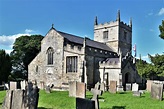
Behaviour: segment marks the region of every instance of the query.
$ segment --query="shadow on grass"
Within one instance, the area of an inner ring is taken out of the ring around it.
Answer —
[[[52,109],[54,108],[50,108],[40,107],[36,108],[39,109]]]
[[[126,106],[113,106],[112,109],[125,109]]]
[[[98,99],[104,99],[104,97],[98,97]]]
[[[123,91],[125,92],[117,92],[117,94],[127,94],[127,92]]]

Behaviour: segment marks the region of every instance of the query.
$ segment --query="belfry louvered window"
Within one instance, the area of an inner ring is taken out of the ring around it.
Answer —
[[[108,31],[104,31],[103,34],[103,39],[108,39]]]
[[[78,60],[77,56],[70,56],[66,58],[66,62],[67,66],[66,65],[67,73],[70,73],[68,72],[72,73],[70,72],[75,73],[77,72]]]
[[[49,47],[51,48],[48,48],[47,53],[47,63],[48,65],[52,65],[53,63],[53,56],[54,52],[53,48]]]

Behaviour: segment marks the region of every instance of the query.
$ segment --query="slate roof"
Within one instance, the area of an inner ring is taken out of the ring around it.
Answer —
[[[86,45],[90,47],[96,48],[109,51],[114,51],[112,49],[105,44],[100,42],[94,41],[90,39],[86,38]],[[77,43],[78,44],[82,44],[83,46],[84,38],[82,38],[82,37],[70,34],[59,31],[58,32],[58,33],[71,42]]]

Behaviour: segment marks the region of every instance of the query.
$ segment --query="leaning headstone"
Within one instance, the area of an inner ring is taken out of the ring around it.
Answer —
[[[81,98],[76,98],[76,109],[95,109],[95,101]]]
[[[147,91],[151,92],[151,85],[153,82],[153,80],[147,80],[146,89]]]
[[[6,93],[6,95],[2,105],[2,109],[11,109],[11,104],[12,100],[13,90],[8,90]]]
[[[85,98],[86,94],[86,87],[85,83],[77,82],[76,87],[76,97],[83,98]]]
[[[22,102],[23,98],[23,91],[19,89],[15,90],[13,92],[12,98],[11,109],[22,109],[23,100]]]
[[[91,91],[93,95],[92,100],[96,101],[95,102],[95,109],[99,109],[99,105],[98,96],[101,95],[102,95],[102,91],[97,88],[100,88],[96,86],[98,86],[99,85],[94,85],[97,87],[90,89],[92,90]]]
[[[127,83],[126,86],[126,91],[130,91],[131,89],[131,83]]]
[[[31,84],[33,83],[28,83],[28,84],[25,90],[15,89],[17,90],[11,90],[7,91],[5,99],[2,105],[2,109],[37,109],[38,102],[39,96],[39,90],[36,85]]]
[[[138,91],[139,85],[137,83],[133,83],[135,84],[132,84],[132,91]]]
[[[5,90],[9,90],[9,85],[7,84],[5,84]]]
[[[17,82],[10,82],[10,90],[14,90],[17,89]]]
[[[163,97],[163,84],[159,84],[153,83],[151,85],[151,97],[162,101]]]
[[[110,81],[110,85],[109,92],[112,93],[116,93],[117,91],[117,81]]]

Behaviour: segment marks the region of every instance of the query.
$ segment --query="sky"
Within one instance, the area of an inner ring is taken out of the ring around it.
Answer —
[[[0,0],[0,49],[4,49],[8,53],[12,52],[12,47],[15,39],[23,35],[41,34],[41,35],[45,36],[54,23],[54,28],[61,31],[76,35],[93,39],[93,35],[94,31],[93,31],[95,15],[98,17],[98,23],[103,23],[117,20],[116,19],[118,10],[120,10],[121,20],[122,21],[128,24],[131,17],[133,26],[132,31],[132,47],[136,44],[137,50],[137,58],[140,54],[143,60],[149,61],[148,54],[154,55],[158,53],[159,54],[163,54],[164,50],[164,41],[159,36],[160,32],[158,27],[162,24],[162,20],[164,19],[164,0]]]

